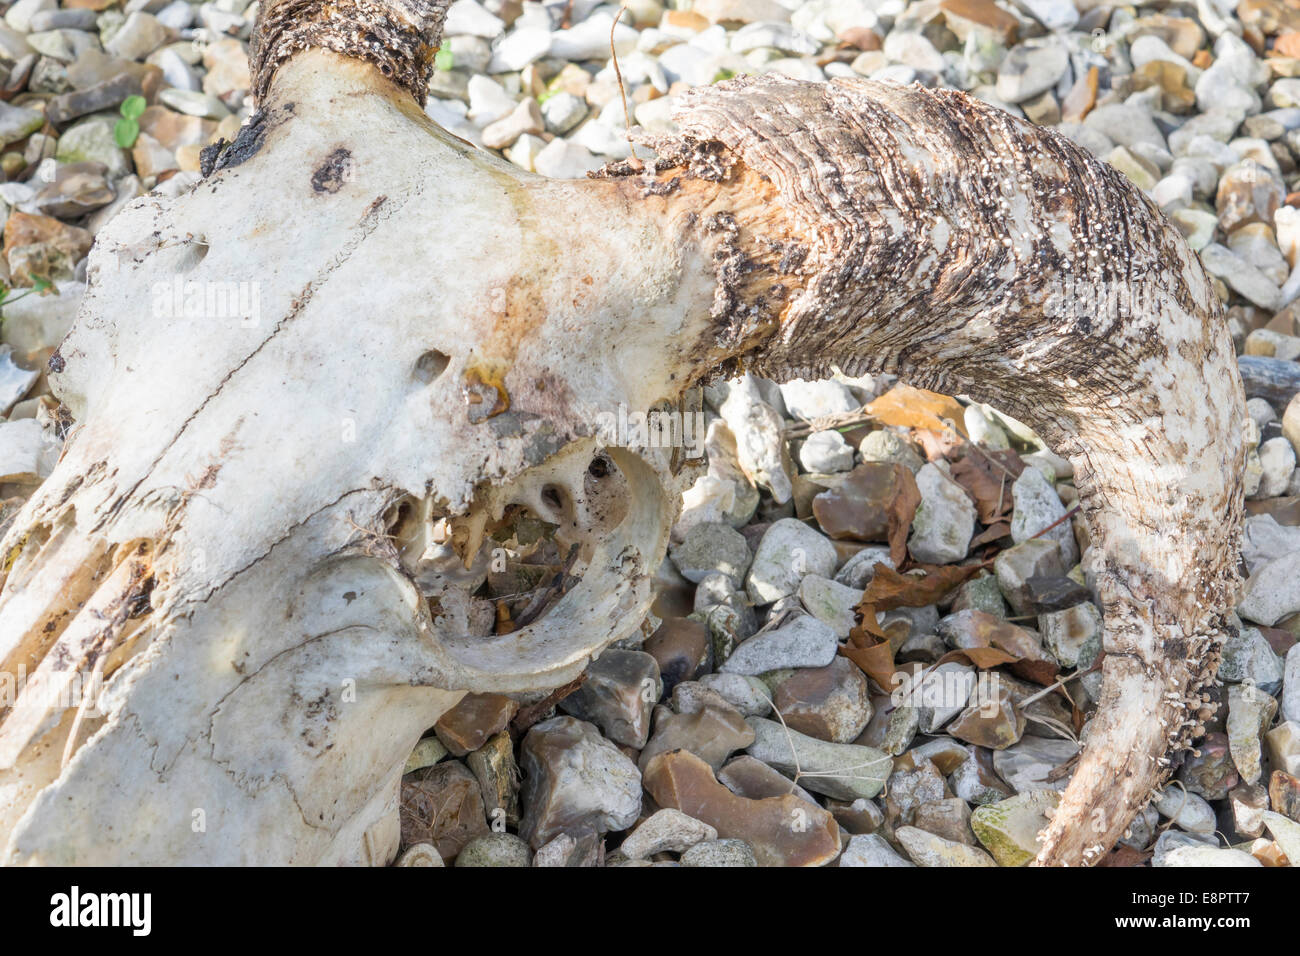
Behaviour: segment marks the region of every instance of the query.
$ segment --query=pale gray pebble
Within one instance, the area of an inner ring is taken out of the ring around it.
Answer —
[[[465,846],[457,857],[455,865],[459,867],[529,867],[531,863],[531,853],[527,844],[520,837],[507,833],[488,833],[475,838]]]
[[[876,833],[855,835],[851,837],[839,859],[838,866],[843,867],[915,867],[914,863],[897,853],[882,836]]]
[[[734,839],[720,839],[699,843],[684,852],[680,859],[681,865],[691,867],[757,867],[757,861],[748,843]]]
[[[810,615],[803,614],[769,631],[761,632],[738,645],[721,668],[721,672],[754,676],[773,670],[795,667],[821,667],[829,664],[836,654],[839,645],[835,631],[828,625]]]
[[[757,677],[730,673],[716,673],[701,676],[697,682],[705,689],[716,693],[745,716],[764,716],[771,712],[772,706],[767,686]]]
[[[717,829],[675,809],[668,808],[657,811],[634,829],[620,845],[620,850],[630,859],[643,859],[661,852],[683,852],[700,843],[717,839]]]

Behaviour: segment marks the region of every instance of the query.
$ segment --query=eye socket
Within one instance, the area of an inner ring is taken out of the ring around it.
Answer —
[[[449,355],[436,349],[425,351],[417,360],[414,369],[414,375],[416,379],[426,384],[430,384],[442,375],[446,370],[451,360]]]

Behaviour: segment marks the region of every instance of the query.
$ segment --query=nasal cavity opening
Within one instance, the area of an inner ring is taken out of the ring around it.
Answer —
[[[431,383],[440,377],[446,370],[450,362],[450,356],[440,350],[432,349],[423,353],[416,362],[414,373],[417,380],[427,384]]]

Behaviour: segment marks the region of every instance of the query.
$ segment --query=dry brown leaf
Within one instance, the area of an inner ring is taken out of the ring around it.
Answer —
[[[936,667],[947,662],[969,663],[980,669],[987,670],[1005,664],[1012,664],[1022,660],[1014,655],[1000,649],[989,647],[974,647],[954,650],[945,653],[932,667]]]
[[[868,604],[876,611],[887,611],[902,607],[923,607],[937,602],[955,588],[983,569],[982,565],[951,566],[917,565],[915,569],[924,572],[919,575],[913,573],[903,574],[882,563],[875,563],[872,577],[857,608],[860,614]]]
[[[877,643],[858,646],[851,633],[849,646],[842,646],[838,651],[855,664],[883,690],[890,692],[893,688],[892,677],[895,671],[892,648],[890,642],[886,639]],[[854,631],[860,633],[863,642],[870,640],[873,635],[862,634],[855,627]]]
[[[964,455],[951,464],[950,476],[968,492],[975,504],[979,521],[986,525],[993,525],[1008,520],[1013,510],[1012,485],[1026,467],[1014,451],[987,452],[973,444],[966,444]]]
[[[897,466],[900,473],[896,494],[888,508],[889,525],[888,538],[891,559],[896,566],[901,566],[907,557],[906,544],[912,522],[921,501],[921,496],[913,475],[906,466]]]
[[[987,544],[993,544],[1010,534],[1010,523],[1003,521],[990,526],[972,539],[968,549],[972,551]]]
[[[1010,669],[1015,675],[1037,684],[1045,687],[1055,683],[1060,671],[1059,665],[1051,661],[1026,658],[1021,658],[1011,665]]]
[[[963,406],[951,397],[906,385],[900,384],[865,406],[864,412],[883,424],[906,427],[942,431],[952,428],[964,438],[968,437],[964,424]]]

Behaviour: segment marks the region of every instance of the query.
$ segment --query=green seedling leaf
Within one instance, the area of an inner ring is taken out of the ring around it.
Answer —
[[[116,122],[113,133],[115,141],[120,148],[129,149],[133,147],[138,137],[140,130],[139,125],[136,119],[123,117]]]
[[[146,108],[147,104],[144,96],[135,95],[125,98],[120,107],[120,113],[122,117],[131,120],[136,120],[142,115]]]
[[[448,48],[442,48],[437,51],[434,58],[436,68],[441,71],[450,71],[454,65],[454,59],[452,51]]]

